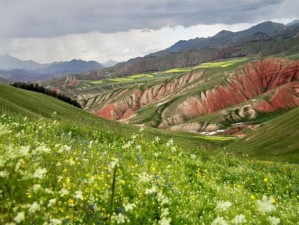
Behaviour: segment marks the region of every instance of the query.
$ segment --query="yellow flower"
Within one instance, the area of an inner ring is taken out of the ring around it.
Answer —
[[[70,183],[70,177],[67,177],[66,180],[67,185],[71,184]]]
[[[253,195],[252,195],[249,197],[253,200],[255,200],[257,198]]]
[[[73,206],[74,204],[74,200],[70,198],[67,203],[69,206]]]
[[[263,180],[266,184],[268,182],[268,178],[264,178],[264,180]]]

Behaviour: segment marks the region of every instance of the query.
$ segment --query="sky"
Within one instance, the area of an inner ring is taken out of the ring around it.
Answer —
[[[293,0],[0,0],[0,54],[9,54],[24,60],[34,60],[41,63],[47,63],[55,61],[66,61],[74,59],[93,60],[104,63],[109,60],[124,61],[134,57],[143,56],[169,47],[179,40],[187,40],[192,38],[213,36],[222,30],[239,31],[250,27],[260,22],[269,21],[288,23],[298,18],[299,0]]]

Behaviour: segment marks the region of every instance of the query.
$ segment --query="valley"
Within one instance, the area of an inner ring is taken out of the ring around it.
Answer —
[[[218,136],[194,135],[186,133],[173,133],[149,128],[143,129],[98,118],[87,112],[48,96],[0,84],[0,151],[1,223],[12,221],[20,221],[25,224],[35,223],[40,224],[45,221],[58,224],[67,223],[90,224],[100,222],[104,224],[133,223],[140,224],[146,220],[148,224],[165,222],[177,224],[183,223],[190,224],[205,222],[216,223],[220,217],[225,221],[245,220],[250,224],[264,224],[271,220],[284,221],[287,225],[296,223],[298,216],[298,166],[289,162],[298,163],[298,150],[289,151],[296,142],[296,131],[298,127],[298,107],[275,119],[269,124],[257,129],[258,136],[253,135],[231,144],[223,143],[217,147],[216,143],[228,139]],[[287,144],[288,148],[282,151],[280,147]],[[210,142],[214,143],[213,147],[206,148]],[[18,208],[11,212],[11,207]],[[120,209],[123,213],[115,213]],[[282,142],[272,142],[278,139]]]
[[[295,21],[287,25],[271,22],[264,22],[242,31],[232,32],[224,30],[211,37],[192,39],[178,42],[163,50],[122,62],[108,61],[105,69],[99,63],[77,60],[48,65],[47,69],[54,69],[48,76],[38,76],[29,70],[12,71],[7,62],[0,79],[0,225],[32,224],[56,225],[65,224],[151,224],[160,225],[183,224],[209,224],[214,225],[243,224],[271,225],[286,224],[297,224],[299,215],[299,143],[298,139],[299,119],[299,23]],[[82,109],[45,94],[13,87],[9,84],[14,76],[24,82],[29,80],[48,89],[53,93],[68,96],[80,103]],[[41,66],[31,61],[19,61],[14,58],[14,65]]]

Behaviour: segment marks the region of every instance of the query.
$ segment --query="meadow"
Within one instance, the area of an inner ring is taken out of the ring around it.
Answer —
[[[163,142],[158,136],[150,140],[144,137],[145,132],[142,128],[128,137],[124,137],[111,131],[69,121],[58,120],[60,114],[54,112],[50,118],[31,119],[23,116],[1,114],[0,123],[0,224],[162,224],[223,224],[298,224],[299,210],[299,166],[286,163],[253,160],[246,155],[238,157],[228,153],[209,154],[190,148],[181,148],[173,138]]]

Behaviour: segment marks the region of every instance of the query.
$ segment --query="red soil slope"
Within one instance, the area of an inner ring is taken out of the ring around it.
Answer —
[[[162,122],[159,127],[164,128],[178,124],[190,119],[217,111],[246,101],[258,96],[269,92],[269,99],[257,101],[253,106],[256,111],[271,112],[280,109],[290,109],[299,105],[299,81],[299,61],[296,62],[284,59],[265,59],[265,60],[253,62],[247,64],[234,73],[225,78],[223,82],[211,89],[199,92],[197,94],[187,97],[173,108],[164,110],[161,116]],[[114,120],[122,120],[130,118],[139,108],[149,104],[153,104],[162,99],[166,99],[186,84],[197,81],[202,75],[202,72],[194,72],[172,80],[171,82],[156,85],[144,90],[137,89],[134,93],[118,101],[108,103],[99,109],[95,111],[95,115]],[[198,86],[203,85],[198,82]]]

